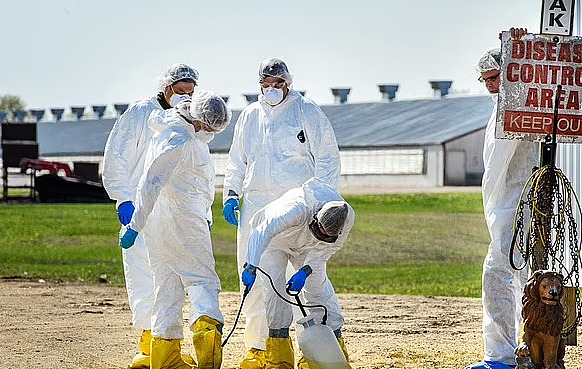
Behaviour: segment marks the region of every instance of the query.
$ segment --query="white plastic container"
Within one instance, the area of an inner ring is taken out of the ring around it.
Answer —
[[[331,328],[325,325],[315,323],[313,316],[308,316],[298,320],[297,323],[305,327],[298,338],[298,344],[311,369],[349,369],[348,364],[337,339]]]

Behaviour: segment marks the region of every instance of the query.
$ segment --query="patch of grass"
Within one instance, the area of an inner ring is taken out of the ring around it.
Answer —
[[[356,212],[356,221],[346,245],[330,260],[328,267],[330,278],[339,292],[460,296],[479,296],[481,264],[487,249],[489,238],[482,213],[481,195],[477,193],[458,193],[454,194],[402,194],[351,196],[346,197]],[[124,283],[121,250],[118,245],[119,226],[114,204],[49,204],[0,206],[0,277],[19,277],[97,283],[105,278],[107,282],[120,285]],[[236,228],[223,221],[221,199],[218,195],[213,205],[214,221],[212,232],[217,271],[224,291],[238,290],[239,283],[236,267]]]
[[[425,212],[460,213],[461,214],[469,213],[478,214],[483,214],[483,210],[482,197],[480,193],[418,193],[414,194],[390,194],[347,196],[344,197],[354,208],[360,211],[404,213]]]
[[[400,295],[449,296],[480,297],[481,293],[481,277],[482,263],[456,265],[452,269],[450,264],[440,263],[430,263],[426,264],[358,267],[345,267],[332,265],[328,269],[328,274],[337,292]]]

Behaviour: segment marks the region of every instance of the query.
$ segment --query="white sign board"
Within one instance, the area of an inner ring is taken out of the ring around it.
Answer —
[[[519,40],[512,40],[509,32],[505,31],[502,35],[502,58],[496,127],[496,138],[516,139],[527,141],[543,141],[546,134],[552,134],[555,97],[557,86],[562,85],[562,91],[558,104],[557,141],[563,143],[582,143],[582,37],[563,37],[528,34]]]
[[[540,34],[550,34],[571,36],[572,32],[574,13],[574,4],[575,0],[542,0],[542,12]]]

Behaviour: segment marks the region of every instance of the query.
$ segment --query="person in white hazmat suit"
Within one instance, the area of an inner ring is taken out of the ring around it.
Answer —
[[[530,142],[500,139],[495,139],[495,130],[497,110],[497,95],[499,91],[501,67],[501,49],[491,49],[483,55],[476,66],[480,76],[496,103],[486,129],[483,154],[485,169],[482,186],[485,216],[491,239],[488,252],[484,262],[482,281],[483,329],[485,354],[482,362],[470,366],[465,369],[504,369],[516,366],[515,353],[521,328],[521,314],[523,290],[528,276],[528,267],[521,270],[515,270],[510,266],[509,255],[512,241],[514,217],[521,193],[539,159],[538,144]],[[528,30],[511,28],[512,38],[521,38]]]
[[[290,190],[258,211],[251,220],[251,229],[248,246],[247,261],[241,278],[244,286],[252,290],[257,273],[257,266],[270,275],[278,292],[284,293],[286,286],[285,269],[289,261],[296,272],[287,283],[289,291],[300,291],[304,286],[304,294],[307,305],[322,304],[328,309],[327,325],[334,331],[348,363],[348,354],[341,333],[341,328],[344,323],[337,297],[326,273],[326,264],[330,257],[343,246],[354,223],[355,214],[352,208],[338,193],[335,189],[318,178],[311,178],[301,186]],[[289,331],[293,318],[291,305],[284,301],[275,293],[266,276],[258,271],[259,278],[262,282],[265,299],[269,336],[266,342],[266,368],[294,369],[294,353]],[[309,310],[320,322],[323,315],[323,308],[314,308]],[[306,361],[303,356],[298,363],[298,369],[309,369]]]
[[[152,320],[151,369],[173,369],[192,368],[181,358],[180,343],[183,337],[182,314],[186,291],[191,304],[189,319],[190,328],[193,332],[193,343],[198,363],[197,368],[218,369],[222,361],[221,336],[223,317],[219,307],[220,282],[215,270],[215,264],[211,242],[209,213],[214,199],[215,183],[215,172],[208,145],[214,134],[223,131],[230,121],[231,113],[221,98],[207,91],[201,91],[193,95],[192,100],[179,103],[177,107],[166,112],[153,111],[148,121],[149,128],[155,131],[148,151],[143,174],[139,182],[136,197],[136,209],[129,224],[122,233],[120,246],[126,248],[131,247],[138,235],[143,231],[154,278],[154,296]]]
[[[197,71],[185,64],[174,64],[158,78],[158,95],[149,97],[135,103],[118,118],[111,131],[104,152],[102,181],[109,197],[115,200],[119,219],[122,225],[128,224],[133,213],[138,181],[142,175],[145,156],[153,132],[147,126],[147,121],[152,111],[159,109],[168,109],[192,95],[199,76]],[[153,279],[143,238],[140,236],[136,241],[136,245],[129,250],[122,250],[126,285],[133,326],[142,331],[138,344],[139,352],[133,359],[130,368],[149,368],[149,349],[151,337],[151,316],[153,301]]]
[[[292,78],[285,63],[276,57],[263,60],[259,68],[259,80],[261,91],[258,101],[247,106],[241,113],[237,121],[224,178],[223,214],[227,222],[238,227],[237,236],[237,260],[240,274],[246,259],[250,220],[255,212],[290,189],[300,186],[310,177],[319,177],[334,188],[338,187],[340,171],[340,156],[333,128],[322,110],[311,100],[292,89]],[[265,367],[265,351],[268,332],[261,288],[255,288],[247,297],[243,310],[246,320],[244,342],[249,352],[240,364],[240,369],[260,369]],[[240,199],[242,199],[240,219],[236,220]]]

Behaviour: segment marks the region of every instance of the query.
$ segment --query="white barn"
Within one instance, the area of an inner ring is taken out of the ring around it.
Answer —
[[[332,123],[340,149],[342,168],[341,188],[352,187],[435,187],[449,185],[480,185],[483,169],[482,151],[485,128],[493,107],[493,102],[489,96],[470,96],[431,99],[333,105],[321,106]],[[79,162],[99,163],[100,174],[104,146],[115,119],[93,119],[73,121],[38,122],[38,137],[41,159],[70,163]],[[233,123],[210,143],[210,147],[215,161],[217,176],[217,185],[221,183],[236,120],[241,111],[233,111]]]

